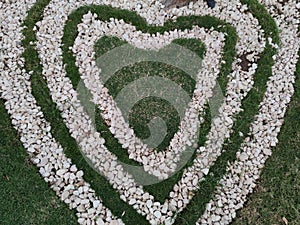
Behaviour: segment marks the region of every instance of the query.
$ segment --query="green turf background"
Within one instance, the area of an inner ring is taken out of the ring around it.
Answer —
[[[37,170],[29,161],[26,153],[19,140],[18,135],[11,125],[10,120],[4,108],[4,101],[0,100],[0,171],[0,224],[76,224],[76,218],[73,211],[69,210],[56,196],[54,192],[50,190],[48,186],[39,175]],[[300,204],[299,194],[300,178],[299,174],[300,164],[299,160],[300,155],[300,66],[298,62],[297,73],[297,80],[295,85],[296,91],[295,95],[289,107],[283,128],[279,138],[279,144],[274,150],[272,157],[268,160],[255,193],[251,195],[245,208],[239,212],[234,224],[283,224],[282,217],[284,217],[292,224],[298,225],[300,218],[299,214]],[[269,26],[268,21],[264,21],[267,28]],[[250,4],[256,1],[244,1]],[[46,1],[39,2],[46,4]],[[258,7],[257,11],[262,10]]]

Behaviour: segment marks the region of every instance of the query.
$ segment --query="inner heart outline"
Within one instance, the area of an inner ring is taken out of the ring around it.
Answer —
[[[89,45],[84,45],[83,40],[87,40],[87,43],[95,42],[96,39],[100,39],[102,36],[101,32],[104,28],[97,25],[97,30],[91,34],[91,28],[84,29],[80,34],[84,34],[84,37],[78,38],[74,41],[80,43],[80,47],[74,49],[74,52],[82,57],[77,57],[77,63],[79,66],[79,70],[81,71],[82,77],[86,85],[92,92],[94,96],[93,99],[94,103],[100,106],[103,105],[109,105],[106,107],[113,111],[118,112],[115,117],[113,114],[112,116],[110,111],[103,109],[102,117],[111,119],[111,123],[115,124],[119,123],[124,124],[126,120],[122,119],[122,115],[120,111],[114,102],[112,98],[108,95],[106,90],[104,89],[103,93],[98,94],[98,96],[95,96],[95,93],[99,93],[99,89],[103,88],[103,83],[99,80],[92,78],[94,80],[91,84],[87,80],[91,78],[91,74],[99,74],[100,72],[97,67],[90,68],[90,65],[93,65],[92,61],[91,61],[93,57],[89,57],[94,55],[93,48],[89,47]],[[205,67],[202,71],[200,78],[198,78],[197,84],[198,88],[200,85],[208,88],[201,91],[197,90],[198,98],[194,96],[193,100],[188,106],[193,108],[191,108],[191,113],[200,111],[204,105],[211,92],[209,85],[214,85],[214,82],[210,84],[208,83],[212,81],[204,81],[210,76],[207,74],[214,74],[215,78],[211,75],[212,79],[215,80],[218,73],[217,69],[215,71],[211,69],[212,68],[218,68],[218,62],[211,60],[210,63],[216,64],[211,66],[212,67],[205,66],[209,63],[204,61]],[[167,151],[157,153],[155,150],[150,152],[145,149],[138,150],[145,154],[135,158],[133,158],[143,164],[142,157],[152,158],[157,158],[158,162],[156,163],[159,165],[164,165],[164,162],[169,163],[173,163],[172,158],[175,162],[179,162],[180,153],[184,152],[184,148],[179,147],[180,151],[177,153],[175,150],[175,154],[169,154],[173,151],[169,150],[165,150]],[[121,55],[125,55],[127,51],[132,51],[138,53],[135,57],[139,58],[145,57],[152,60],[158,60],[158,56],[153,57],[150,52],[150,57],[141,55],[145,53],[140,53],[127,45],[124,48],[123,45],[121,50],[118,48],[114,49],[112,55],[116,55],[121,51]],[[131,142],[118,138],[121,144],[131,147],[131,151],[127,152],[130,154],[138,155],[137,150],[133,147],[138,145],[141,146],[142,142],[134,138]],[[186,128],[195,127],[196,135],[186,140],[191,140],[198,136],[197,133],[198,125],[198,116],[194,120],[192,117],[192,121],[185,124]],[[126,126],[118,132],[118,128],[116,128],[115,135],[123,138],[126,134],[126,130],[128,130],[130,126]],[[221,49],[213,49],[208,51],[207,55],[216,55],[210,58],[217,59]],[[154,166],[154,169],[148,165],[144,165],[145,172],[149,172],[154,176],[157,169]],[[170,51],[180,50],[183,49],[173,45],[167,49],[166,55]],[[153,78],[155,79],[150,82],[159,82],[155,85],[155,89],[162,81],[157,78]],[[192,30],[190,34],[193,33],[200,33],[200,31]],[[182,50],[182,54],[187,56],[191,52],[185,53]],[[207,41],[207,46],[212,46],[211,42]],[[172,171],[173,173],[181,169],[175,167],[176,171]],[[182,139],[184,138],[177,135],[177,139]],[[194,154],[192,150],[189,150],[190,154]],[[197,69],[192,72],[196,74],[198,69]],[[202,95],[206,95],[207,97],[202,98]],[[107,29],[106,34],[110,35]],[[144,80],[143,82],[144,87],[146,87]],[[104,24],[102,25],[105,27],[108,25]],[[103,68],[110,71],[111,69]],[[185,38],[184,34],[181,38]],[[105,62],[112,60],[104,60]],[[170,65],[173,61],[169,61]],[[112,57],[109,54],[108,58]],[[108,104],[111,101],[113,104]],[[131,130],[132,135],[134,130]],[[123,54],[122,52],[122,51],[126,50]],[[132,30],[129,27],[128,30]],[[105,99],[109,99],[110,101],[108,101]],[[182,120],[186,122],[186,119]],[[169,155],[171,157],[165,157]],[[183,166],[186,163],[182,163]],[[111,23],[109,26],[112,27]],[[220,88],[218,89],[221,93]],[[173,39],[171,37],[170,41]],[[99,60],[103,59],[101,57]],[[90,16],[92,15],[86,14]],[[187,159],[191,157],[187,157]],[[194,60],[189,58],[188,59]],[[113,28],[110,29],[113,30]],[[216,51],[216,53],[213,52]],[[112,70],[115,71],[115,69]],[[127,105],[124,106],[127,107]]]

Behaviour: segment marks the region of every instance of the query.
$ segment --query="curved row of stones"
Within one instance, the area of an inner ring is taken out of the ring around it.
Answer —
[[[46,181],[50,182],[52,187],[63,200],[78,211],[79,222],[83,224],[90,224],[96,216],[100,216],[97,223],[122,224],[121,220],[117,220],[106,207],[101,204],[101,199],[97,198],[87,183],[82,180],[83,173],[64,156],[62,149],[51,136],[49,124],[43,119],[43,115],[30,93],[31,89],[28,74],[22,69],[24,61],[20,56],[23,50],[19,43],[22,39],[20,23],[26,16],[26,12],[33,5],[35,1],[21,1],[14,5],[0,3],[6,15],[10,15],[2,23],[4,45],[3,54],[10,69],[3,76],[1,88],[1,97],[7,100],[6,107],[12,118],[13,125],[17,128],[21,135],[21,139]],[[291,9],[297,9],[294,1],[289,2],[285,8],[280,3],[272,4],[268,2],[268,9],[282,30],[281,37],[282,45],[276,58],[276,63],[273,68],[273,76],[268,83],[268,88],[261,106],[260,113],[251,127],[255,138],[249,145],[246,138],[244,146],[238,154],[239,160],[228,168],[228,173],[221,182],[225,185],[216,192],[217,200],[209,202],[205,213],[198,223],[228,223],[234,218],[236,210],[242,207],[246,196],[255,186],[254,181],[259,177],[259,172],[268,156],[271,154],[270,147],[276,144],[276,137],[279,131],[286,106],[292,96],[295,66],[297,59],[297,51],[299,44],[296,40],[299,15]],[[191,191],[197,189],[197,182],[188,182],[195,179],[199,181],[210,167],[199,160],[205,159],[205,154],[212,155],[216,158],[221,152],[221,142],[218,149],[214,148],[201,147],[198,151],[200,156],[192,167],[185,171],[185,175],[170,195],[170,202],[166,202],[163,206],[153,202],[153,197],[143,192],[142,187],[136,185],[130,175],[126,174],[114,175],[116,173],[122,173],[122,167],[114,163],[117,158],[107,151],[101,155],[102,161],[98,162],[103,168],[115,188],[122,185],[123,189],[119,190],[124,195],[124,200],[135,206],[140,214],[146,215],[151,224],[158,224],[162,222],[172,224],[171,216],[174,208],[179,211],[187,204],[191,197]],[[67,8],[64,2],[52,1],[45,11],[44,20],[39,25],[38,37],[40,42],[36,45],[41,54],[42,50],[47,51],[53,47],[46,40],[48,36],[43,36],[43,28],[59,36],[52,36],[52,40],[58,47],[61,42],[62,31],[57,25],[63,28],[61,21],[50,12],[60,12],[63,20],[65,21],[69,13],[83,4],[104,4],[97,1],[68,3]],[[245,53],[249,44],[253,42],[253,49],[255,53],[249,60],[255,62],[264,45],[264,41],[254,43],[252,38],[256,41],[260,31],[254,32],[254,36],[250,34],[244,35],[241,27],[247,27],[246,32],[254,29],[256,20],[251,18],[236,28],[241,38],[237,47],[238,56]],[[142,11],[148,6],[136,7],[137,3],[127,3],[115,2],[110,4],[122,8],[135,9],[151,23],[160,24],[164,22],[165,12],[158,3],[150,7],[151,10]],[[240,4],[220,2],[216,11],[206,10],[210,14],[232,22],[244,18],[243,14],[238,12],[247,9]],[[250,70],[245,73],[245,85],[238,87],[233,86],[234,80],[238,76],[233,74],[227,88],[227,92],[240,89],[251,90],[252,76],[256,67],[254,62]],[[52,97],[54,101],[60,98],[66,94],[70,94],[76,101],[76,93],[66,77],[60,77],[59,82],[66,87],[63,92],[50,88],[53,93]],[[200,3],[189,8],[174,9],[173,17],[184,14],[203,14],[203,7]],[[211,138],[216,138],[223,131],[217,126],[210,131]],[[97,149],[106,150],[103,141],[95,131],[93,137],[101,146]],[[81,148],[93,149],[88,136],[82,142]],[[224,137],[228,136],[232,122],[226,123],[219,119],[219,124],[225,124],[228,131],[223,133]],[[285,14],[277,18],[273,11],[275,7],[282,9]],[[54,64],[46,64],[45,58],[41,57],[45,71],[51,70]],[[236,111],[230,112],[229,116],[239,111],[240,104],[231,99]],[[231,13],[235,8],[234,15],[239,15],[243,17],[230,18],[226,17],[226,10]],[[88,125],[84,132],[94,129],[87,120],[78,126]],[[55,26],[48,25],[47,14],[49,19],[55,18],[58,20]],[[44,71],[48,83],[58,81]],[[63,116],[67,125],[70,114],[66,112]],[[52,56],[51,60],[61,55],[61,49],[57,48],[57,55]],[[240,70],[238,63],[233,64],[234,71]],[[111,23],[119,27],[120,22],[115,20]],[[58,104],[62,112],[66,105]],[[261,124],[266,119],[271,122],[266,125]],[[104,166],[107,159],[111,161],[110,165]],[[239,179],[242,172],[245,179]],[[128,41],[130,43],[130,34],[135,32],[129,32]],[[235,203],[231,198],[236,195]],[[84,18],[90,21],[88,14]],[[4,64],[0,63],[0,67],[4,69]],[[58,64],[56,68],[60,69],[62,65]],[[158,17],[153,17],[152,10]],[[57,172],[50,172],[54,167]],[[274,93],[278,96],[274,101]],[[282,65],[286,65],[283,72]],[[82,109],[78,101],[77,106]],[[72,127],[70,126],[70,132],[72,135]],[[87,151],[86,154],[95,154]],[[247,188],[241,190],[240,186]],[[286,63],[285,59],[291,59]],[[232,9],[227,9],[230,5]],[[283,94],[279,90],[284,90]],[[189,184],[184,186],[179,184]]]
[[[286,112],[286,108],[292,97],[294,92],[293,85],[295,81],[295,73],[300,43],[298,29],[300,21],[300,4],[295,1],[289,1],[285,3],[265,0],[260,0],[261,3],[265,5],[268,11],[275,21],[281,33],[279,34],[281,43],[281,47],[278,51],[274,58],[275,62],[272,68],[272,76],[267,83],[267,88],[259,113],[250,127],[250,134],[255,138],[246,138],[241,149],[237,153],[238,160],[228,166],[227,173],[220,182],[221,185],[216,192],[215,199],[210,201],[207,205],[205,213],[199,220],[197,224],[224,224],[236,217],[236,211],[242,207],[246,200],[246,196],[254,190],[255,182],[258,178],[266,160],[272,153],[272,147],[276,146],[278,141],[277,136],[283,123],[283,118]],[[278,9],[283,13],[278,16]]]
[[[197,139],[197,130],[199,126],[199,112],[203,107],[207,99],[212,96],[212,87],[216,85],[215,81],[219,71],[218,67],[221,63],[221,51],[223,46],[222,42],[224,38],[222,34],[215,32],[207,36],[204,29],[196,28],[190,31],[179,31],[167,33],[153,37],[135,31],[135,27],[130,25],[121,23],[116,20],[107,24],[103,22],[100,27],[94,17],[89,13],[83,17],[84,23],[78,25],[79,34],[75,42],[73,51],[77,57],[77,64],[81,73],[86,86],[92,91],[94,99],[94,103],[99,105],[103,111],[102,116],[107,121],[107,125],[110,125],[110,129],[115,136],[124,147],[128,149],[128,153],[130,157],[144,165],[144,169],[149,173],[158,176],[159,178],[168,178],[170,172],[174,172],[176,168],[176,164],[179,160],[179,153],[185,151],[185,146],[195,144],[190,142]],[[105,35],[120,37],[126,37],[125,41],[139,48],[160,48],[171,43],[172,40],[178,38],[198,38],[206,44],[207,51],[205,59],[202,63],[202,68],[199,75],[194,97],[189,104],[189,109],[185,112],[185,116],[181,123],[180,130],[172,140],[168,149],[162,152],[151,151],[142,141],[135,138],[134,132],[125,121],[120,110],[117,107],[113,99],[108,95],[106,87],[99,93],[99,87],[104,87],[99,77],[100,71],[97,66],[93,63],[95,54],[93,48],[89,43],[94,43],[104,35],[104,27],[111,27],[105,30]],[[92,73],[96,77],[91,77]],[[160,176],[165,174],[165,177]],[[173,168],[169,170],[172,165]],[[139,146],[139,148],[134,147]]]
[[[23,38],[22,31],[22,23],[27,15],[27,11],[37,2],[29,0],[5,2],[0,2],[0,9],[1,15],[7,15],[1,22],[1,31],[2,45],[1,52],[7,68],[1,59],[0,68],[5,69],[1,76],[1,84],[0,86],[1,98],[6,99],[5,106],[8,112],[11,116],[13,126],[17,129],[19,133],[24,146],[31,157],[33,162],[39,167],[39,171],[46,181],[50,183],[52,188],[67,204],[76,203],[77,209],[78,222],[83,224],[86,223],[86,218],[90,218],[99,217],[97,224],[124,224],[121,220],[112,215],[111,211],[104,206],[101,200],[95,195],[95,191],[91,189],[89,184],[83,180],[83,172],[77,169],[76,165],[72,165],[71,160],[65,157],[62,147],[56,142],[50,132],[51,128],[49,123],[45,120],[42,112],[31,93],[30,74],[28,74],[24,68],[24,60],[21,56],[24,50],[21,44]],[[64,181],[72,180],[69,185],[65,185]],[[55,173],[48,173],[49,169],[55,169]],[[87,206],[92,202],[92,208]],[[72,189],[72,194],[68,193]]]

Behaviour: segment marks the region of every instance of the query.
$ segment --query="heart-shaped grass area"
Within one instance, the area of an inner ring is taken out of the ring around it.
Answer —
[[[142,99],[134,105],[129,116],[129,124],[134,130],[137,137],[141,139],[146,139],[150,137],[151,133],[148,124],[150,123],[151,119],[159,117],[165,122],[167,126],[166,135],[162,141],[155,150],[162,151],[168,147],[170,141],[178,129],[180,122],[180,118],[177,111],[172,104],[164,99],[152,96],[149,97]],[[156,76],[162,77],[174,82],[179,86],[192,98],[193,93],[196,83],[194,79],[183,71],[171,65],[167,65],[160,62],[141,62],[134,65],[127,66],[116,72],[105,84],[113,98],[116,98],[122,89],[131,83],[138,79],[147,77]],[[115,37],[109,37],[105,36],[98,41],[95,45],[95,58],[99,58],[104,54],[113,49],[127,43]],[[203,43],[195,39],[178,39],[171,42],[180,45],[194,52],[202,59],[205,51]],[[128,96],[129,99],[132,96]]]

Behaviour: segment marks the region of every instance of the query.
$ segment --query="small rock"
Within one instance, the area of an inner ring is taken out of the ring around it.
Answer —
[[[110,225],[119,225],[119,222],[116,220],[114,220],[110,222]]]
[[[99,217],[96,221],[97,225],[105,225],[104,221],[100,218]]]
[[[242,153],[241,153],[239,158],[240,158],[241,161],[246,161],[248,159],[248,155],[244,152]]]
[[[95,200],[94,202],[93,200],[93,207],[96,208],[100,205],[100,201],[99,200]]]
[[[159,219],[161,218],[161,212],[159,211],[155,211],[154,214],[155,217]]]
[[[161,211],[163,214],[166,214],[168,209],[168,204],[164,204]]]
[[[209,169],[207,168],[203,169],[202,171],[206,176],[209,172]]]
[[[137,202],[136,201],[135,199],[130,199],[129,203],[127,204],[132,205],[133,205]]]
[[[81,171],[79,171],[76,173],[76,177],[79,178],[83,176],[83,171],[79,170]]]
[[[152,200],[147,200],[146,204],[148,208],[151,208],[153,204]]]
[[[268,148],[264,148],[266,149],[263,149],[263,153],[268,156],[271,156],[272,155],[272,151]]]
[[[58,170],[56,174],[59,176],[61,176],[66,173],[67,170],[65,169],[62,169]]]
[[[69,196],[69,192],[68,191],[64,191],[62,194],[61,198],[63,201]]]
[[[80,212],[84,212],[85,211],[85,207],[83,205],[79,205],[77,208],[77,211]]]

